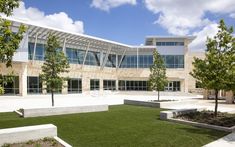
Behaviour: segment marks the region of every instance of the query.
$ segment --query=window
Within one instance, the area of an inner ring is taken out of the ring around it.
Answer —
[[[103,89],[106,90],[112,90],[112,91],[116,90],[116,81],[114,80],[104,80],[103,83]]]
[[[125,55],[122,60],[121,63],[120,68],[137,68],[137,56],[135,55]],[[119,62],[120,64],[121,57],[119,54]]]
[[[153,55],[139,55],[138,67],[141,68],[149,68],[153,63]]]
[[[162,55],[162,57],[164,61],[166,68],[184,68],[184,55]]]
[[[45,49],[44,44],[41,44],[37,43],[36,45],[35,58],[33,59],[37,60],[42,60],[40,61],[44,60],[44,53]],[[29,41],[28,48],[29,60],[32,60],[33,58],[34,48],[34,43],[30,43]]]
[[[8,94],[12,95],[10,94],[16,95],[14,94],[19,94],[19,76],[4,76],[3,78],[9,79],[9,82],[8,82],[4,84],[0,83],[2,86],[3,84],[3,86],[5,93],[3,94]]]
[[[100,86],[99,85],[99,79],[91,79],[90,82],[90,90],[99,90]]]
[[[168,83],[166,87],[165,86],[165,91],[180,91],[180,81],[171,81],[169,82]]]
[[[84,57],[85,55],[85,51],[83,50],[68,48],[66,48],[66,54],[68,59],[70,63],[75,64],[82,64],[83,62]]]
[[[82,91],[82,80],[80,79],[69,79],[68,82],[68,93],[81,93]]]
[[[119,86],[119,90],[126,91],[124,90],[131,91],[145,91],[149,90],[148,85],[148,81],[129,81],[121,80],[118,82]]]
[[[106,64],[104,65],[107,67],[111,67],[115,68],[116,66],[116,55],[114,54],[109,54],[107,60]],[[105,52],[104,55],[104,57],[103,62],[106,56]]]
[[[156,42],[156,46],[184,46],[184,42]]]
[[[42,83],[39,77],[29,77],[31,76],[27,77],[27,93],[35,94],[40,93],[42,93]]]
[[[100,66],[100,53],[99,52],[89,51],[88,50],[85,62],[86,65],[93,65]]]

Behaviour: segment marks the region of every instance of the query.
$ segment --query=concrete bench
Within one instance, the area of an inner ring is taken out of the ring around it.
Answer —
[[[160,108],[160,103],[151,102],[145,101],[131,100],[124,99],[124,104],[130,105],[141,106],[145,106],[149,107]]]
[[[31,140],[36,140],[41,139],[47,137],[53,137],[57,136],[57,127],[52,124],[47,124],[45,125],[41,125],[31,126],[12,128],[4,129],[0,129],[0,146],[1,146],[6,143],[12,143],[25,142]]]
[[[89,106],[83,106],[65,107],[58,107],[42,108],[24,109],[23,110],[23,117],[27,118],[28,117],[48,116],[56,115],[71,114],[78,113],[82,113],[95,112],[108,111],[108,105],[93,105]]]
[[[196,109],[178,109],[174,110],[162,111],[160,113],[160,119],[164,120],[172,118],[182,114],[185,114],[198,111],[200,111],[203,109],[198,109],[194,108]]]

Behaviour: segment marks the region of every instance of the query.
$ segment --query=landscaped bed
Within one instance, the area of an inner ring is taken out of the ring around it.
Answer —
[[[217,117],[214,117],[214,112],[212,111],[198,111],[196,112],[192,112],[185,114],[183,114],[176,116],[176,118],[185,120],[190,121],[202,123],[206,123],[207,124],[220,126],[227,127],[231,127],[235,126],[235,114],[231,114],[218,112],[218,113]]]
[[[44,139],[36,140],[30,140],[26,142],[19,143],[9,144],[5,144],[1,147],[65,147],[59,143],[53,138],[42,138]]]
[[[117,146],[128,147],[132,146],[139,147],[145,146],[150,147],[165,147],[169,146],[174,147],[199,147],[224,136],[229,133],[209,129],[199,128],[188,125],[179,124],[160,120],[159,117],[160,113],[163,109],[154,108],[137,106],[121,105],[119,106],[111,106],[109,111],[103,112],[76,114],[53,116],[30,118],[24,118],[20,117],[15,113],[0,113],[0,128],[7,128],[43,124],[53,124],[57,126],[58,130],[58,136],[71,145],[77,147],[81,146],[84,147],[90,146],[101,147],[110,147]]]

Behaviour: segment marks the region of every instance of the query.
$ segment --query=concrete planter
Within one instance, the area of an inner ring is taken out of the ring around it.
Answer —
[[[183,124],[187,124],[190,125],[204,128],[213,129],[221,131],[230,132],[234,132],[235,130],[235,126],[231,127],[226,127],[214,125],[207,124],[203,123],[195,122],[179,119],[173,118],[181,114],[186,114],[192,112],[201,111],[204,109],[178,109],[180,110],[176,110],[162,111],[160,113],[160,119],[164,120],[168,120],[169,121]]]
[[[71,114],[78,113],[82,113],[95,112],[108,111],[108,105],[95,105],[91,106],[84,106],[66,107],[58,107],[42,108],[24,109],[23,110],[22,114],[24,118],[31,117],[48,116],[56,115]]]

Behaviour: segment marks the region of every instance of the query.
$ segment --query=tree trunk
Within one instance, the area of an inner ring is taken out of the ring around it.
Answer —
[[[51,93],[52,99],[52,107],[54,107],[54,91],[52,89]]]
[[[160,91],[158,89],[158,101],[160,101]]]
[[[214,116],[217,117],[218,103],[218,90],[215,90],[215,105]]]

